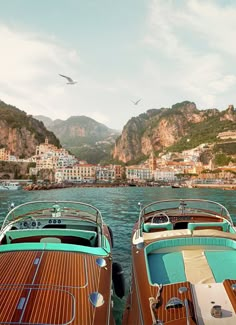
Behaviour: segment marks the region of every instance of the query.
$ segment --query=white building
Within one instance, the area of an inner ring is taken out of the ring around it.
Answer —
[[[71,167],[68,167],[56,168],[55,175],[55,181],[59,183],[64,182],[75,182],[73,183],[80,182],[94,182],[96,178],[96,166],[91,164],[86,164],[80,165],[78,164]]]
[[[60,149],[55,146],[48,143],[48,139],[46,138],[44,143],[36,147],[36,155],[32,157],[31,156],[31,161],[36,163],[36,168],[32,169],[30,169],[30,174],[32,175],[42,169],[51,169],[56,170],[57,168],[61,168],[72,167],[77,161],[77,160],[74,155],[69,154],[67,150],[63,148],[60,148]]]
[[[137,166],[128,166],[130,167],[126,167],[126,178],[127,180],[136,182],[143,181],[148,181],[152,180],[153,174],[152,170],[148,168],[144,168]]]
[[[167,182],[171,181],[175,181],[177,180],[176,171],[172,169],[166,168],[167,169],[155,170],[154,173],[154,180],[157,181],[167,181]]]
[[[114,181],[116,177],[116,173],[115,169],[113,165],[106,166],[102,166],[98,165],[97,167],[96,165],[96,180],[99,181],[109,182]]]

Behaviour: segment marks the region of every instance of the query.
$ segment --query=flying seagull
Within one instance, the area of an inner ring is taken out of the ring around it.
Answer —
[[[134,105],[138,105],[138,103],[142,100],[140,99],[136,101],[134,101],[130,100],[132,101]]]
[[[68,82],[66,83],[72,85],[77,83],[77,81],[75,81],[71,78],[67,76],[60,74],[59,73],[60,76],[66,78]]]

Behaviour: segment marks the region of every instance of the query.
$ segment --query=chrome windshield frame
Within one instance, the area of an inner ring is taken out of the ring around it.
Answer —
[[[100,228],[102,233],[104,224],[101,212],[95,207],[89,204],[77,201],[68,201],[64,200],[60,201],[48,200],[43,201],[32,201],[21,204],[11,209],[8,213],[3,221],[1,228],[1,233],[9,225],[19,221],[20,220],[24,220],[29,218],[38,219],[48,217],[58,217],[58,215],[51,215],[54,213],[60,213],[60,218],[66,219],[91,221],[101,227]]]
[[[207,217],[211,216],[215,218],[216,217],[221,218],[229,222],[233,227],[233,222],[229,212],[226,207],[219,203],[214,201],[202,199],[170,199],[168,200],[155,201],[141,208],[139,216],[138,224],[138,228],[142,234],[142,226],[149,214],[153,213],[158,212],[168,213],[168,211],[178,211],[179,216],[187,214],[190,215],[194,212],[200,212],[205,213]]]

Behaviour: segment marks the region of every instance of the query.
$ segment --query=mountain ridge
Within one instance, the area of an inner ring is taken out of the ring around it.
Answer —
[[[176,104],[169,108],[153,109],[141,114],[137,117],[130,119],[124,127],[121,135],[117,138],[113,152],[113,159],[127,163],[140,161],[151,154],[153,152],[157,154],[162,151],[171,150],[175,151],[193,148],[201,143],[217,141],[217,136],[219,132],[230,130],[236,131],[236,113],[232,104],[226,110],[220,111],[216,109],[198,110],[194,102],[185,101]]]
[[[39,144],[44,142],[48,136],[49,142],[59,147],[63,146],[81,160],[85,160],[91,163],[119,163],[128,164],[141,162],[152,153],[156,155],[169,151],[176,152],[193,148],[202,143],[220,143],[224,142],[225,132],[231,133],[236,136],[236,113],[232,104],[226,109],[221,111],[215,108],[203,110],[198,110],[194,102],[186,101],[174,104],[169,108],[150,109],[127,121],[121,132],[111,129],[103,124],[83,115],[81,116],[72,116],[65,120],[58,119],[54,120],[48,117],[41,115],[37,115],[33,117],[15,107],[0,101],[0,148],[6,148],[13,154],[20,157],[29,157],[35,153],[35,147]],[[234,144],[228,146],[227,150],[234,153]],[[217,147],[222,151],[223,145]]]

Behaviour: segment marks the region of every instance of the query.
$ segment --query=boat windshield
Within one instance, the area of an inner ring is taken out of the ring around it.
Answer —
[[[200,215],[204,218],[215,217],[221,218],[226,220],[233,224],[231,217],[228,211],[224,206],[219,203],[213,201],[200,199],[175,199],[171,200],[156,201],[142,208],[140,212],[139,223],[140,228],[142,223],[155,212],[156,213],[164,213],[168,216],[185,216],[183,215],[190,216],[195,216]]]
[[[93,222],[100,226],[102,230],[103,223],[102,216],[99,210],[93,206],[85,203],[73,201],[34,201],[22,204],[10,210],[3,222],[1,229],[2,230],[9,224],[11,224],[20,220],[24,220],[30,218],[52,218],[75,219]]]

